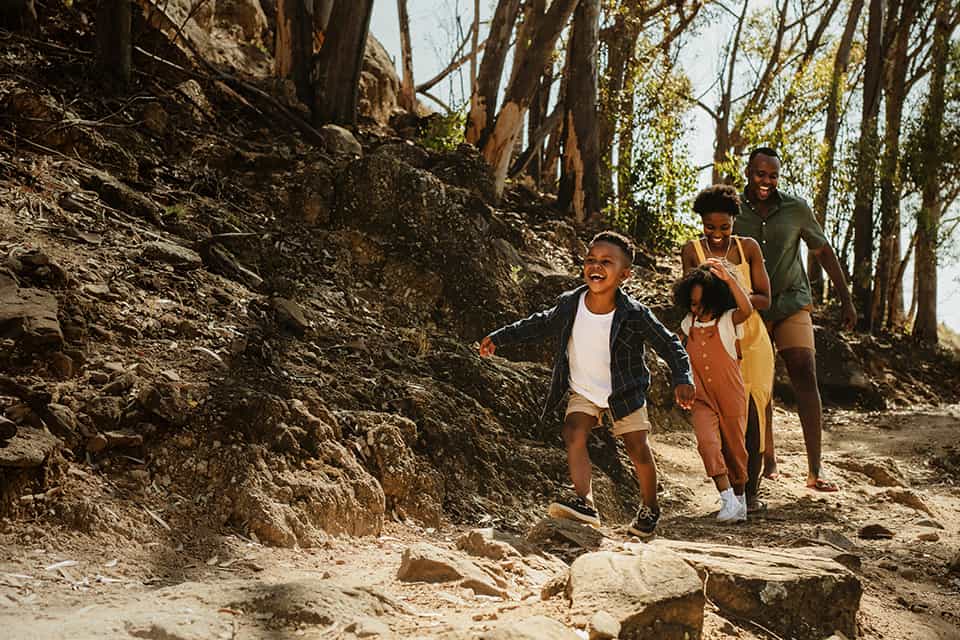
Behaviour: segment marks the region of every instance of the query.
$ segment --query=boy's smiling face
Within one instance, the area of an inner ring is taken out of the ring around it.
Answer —
[[[584,260],[583,275],[585,282],[593,294],[607,294],[613,291],[632,274],[628,258],[622,248],[615,244],[603,241],[597,241],[592,244]]]

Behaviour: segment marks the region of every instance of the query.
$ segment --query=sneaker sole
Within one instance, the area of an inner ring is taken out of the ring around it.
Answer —
[[[628,533],[637,537],[644,539],[648,539],[656,535],[656,530],[648,532],[644,532],[631,526],[628,529]]]
[[[548,515],[555,518],[571,520],[597,528],[601,525],[598,517],[594,518],[589,517],[559,503],[551,503],[548,508]]]

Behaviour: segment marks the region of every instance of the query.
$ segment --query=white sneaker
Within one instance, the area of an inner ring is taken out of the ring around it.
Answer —
[[[717,515],[717,521],[723,523],[729,523],[738,522],[746,519],[746,504],[741,502],[739,498],[734,494],[732,488],[722,491],[720,494],[722,505]]]
[[[742,522],[747,521],[748,508],[747,505],[745,493],[736,496],[739,502],[742,507],[742,517],[738,518],[737,522]]]

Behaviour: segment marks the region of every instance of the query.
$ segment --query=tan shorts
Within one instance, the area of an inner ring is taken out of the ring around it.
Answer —
[[[651,427],[647,413],[647,407],[643,406],[620,420],[614,420],[612,432],[614,436],[618,436],[637,431],[649,431]],[[575,412],[583,413],[597,418],[597,426],[601,426],[603,422],[602,417],[605,412],[609,412],[609,408],[601,408],[585,397],[571,390],[565,416]]]
[[[778,351],[794,348],[803,348],[815,351],[815,344],[812,318],[809,309],[802,309],[772,325],[768,325],[768,330],[772,341]]]

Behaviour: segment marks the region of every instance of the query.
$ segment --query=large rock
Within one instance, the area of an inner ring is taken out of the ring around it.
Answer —
[[[661,548],[654,548],[641,545],[636,553],[597,552],[581,556],[571,565],[567,593],[571,603],[570,616],[578,626],[586,627],[597,611],[605,611],[620,623],[620,637],[629,638],[653,637],[664,640],[696,640],[701,637],[705,602],[702,583],[696,572],[678,555]]]
[[[64,339],[58,318],[58,303],[53,295],[45,291],[29,288],[19,288],[8,278],[0,277],[0,338],[11,338],[18,341],[25,350],[31,352],[47,350],[58,351],[62,348]]]
[[[477,640],[579,640],[580,637],[575,632],[556,620],[542,616],[536,616],[526,619],[514,621],[505,621],[497,624],[490,630],[474,636]]]
[[[337,125],[332,124],[328,124],[320,127],[319,132],[324,143],[325,150],[330,154],[336,156],[361,156],[363,152],[361,145],[354,135],[348,130]]]
[[[40,466],[57,447],[59,443],[58,439],[45,430],[19,425],[15,435],[4,445],[0,444],[0,467],[29,468]]]
[[[458,582],[461,587],[472,589],[475,593],[508,598],[506,581],[500,575],[489,569],[451,552],[426,543],[417,543],[404,550],[397,578],[406,582]]]
[[[400,81],[390,56],[380,42],[373,35],[368,35],[359,85],[358,110],[359,115],[368,117],[381,124],[387,124],[394,113],[399,110],[397,99],[400,85]]]
[[[246,40],[257,43],[261,42],[261,38],[268,28],[268,23],[266,15],[258,0],[216,0],[214,14],[217,22],[226,27],[237,26]]]
[[[706,596],[724,613],[758,622],[781,636],[805,640],[819,640],[837,631],[854,638],[857,630],[856,620],[862,589],[856,576],[837,562],[792,551],[763,548],[750,549],[731,546],[674,541],[659,539],[646,546],[653,552],[674,552],[689,562],[704,577]]]
[[[882,487],[903,487],[908,485],[895,460],[888,457],[868,457],[858,454],[846,454],[830,461],[835,465],[843,469],[856,472],[867,476],[874,485]]]

